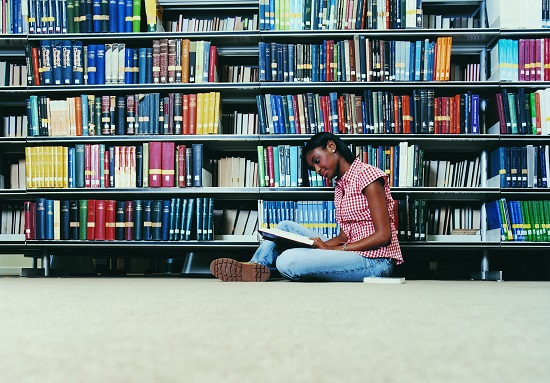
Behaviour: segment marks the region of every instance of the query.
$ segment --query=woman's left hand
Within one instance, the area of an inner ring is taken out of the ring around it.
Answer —
[[[317,237],[315,238],[310,238],[314,240],[313,247],[314,248],[322,249],[324,250],[328,250],[329,248],[321,238]]]

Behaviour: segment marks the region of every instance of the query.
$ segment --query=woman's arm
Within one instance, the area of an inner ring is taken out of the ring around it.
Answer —
[[[386,202],[383,179],[379,178],[364,189],[363,194],[367,197],[369,207],[375,230],[374,233],[367,237],[355,242],[347,244],[347,251],[363,251],[370,250],[389,245],[391,241],[391,227],[388,207]],[[338,236],[328,241],[323,243],[320,239],[315,241],[314,246],[321,249],[334,250],[343,250],[343,246],[338,244],[347,241],[346,236],[341,232]],[[339,242],[335,242],[336,238],[339,238]]]

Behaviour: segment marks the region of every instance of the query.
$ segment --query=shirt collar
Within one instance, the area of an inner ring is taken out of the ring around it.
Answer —
[[[355,168],[359,166],[360,161],[359,158],[355,158],[355,159],[348,169],[344,174],[344,175],[337,180],[337,184],[346,183],[347,183],[352,176],[351,174],[355,173]]]

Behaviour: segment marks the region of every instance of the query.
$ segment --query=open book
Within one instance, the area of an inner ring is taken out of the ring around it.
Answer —
[[[258,231],[264,239],[269,240],[275,242],[279,246],[286,248],[305,247],[310,247],[313,245],[314,241],[308,237],[274,228],[259,228]]]

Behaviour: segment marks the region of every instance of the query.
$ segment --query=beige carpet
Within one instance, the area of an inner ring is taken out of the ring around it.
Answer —
[[[105,278],[25,279],[6,277],[0,279],[0,382],[373,382],[549,382],[550,370],[550,283],[534,282],[408,281],[403,285],[370,285],[359,283],[292,283],[283,281],[260,284],[226,283],[211,279],[151,278]]]

